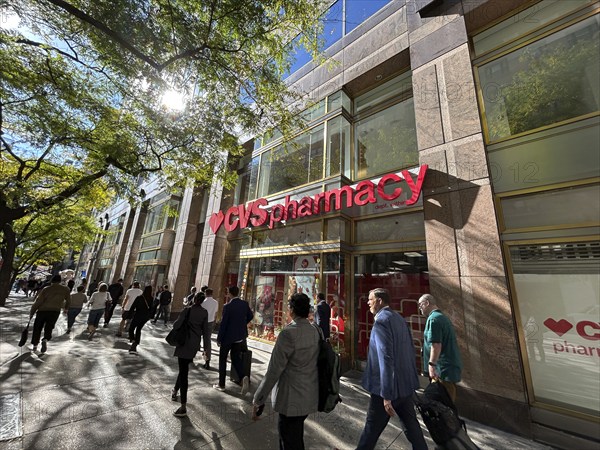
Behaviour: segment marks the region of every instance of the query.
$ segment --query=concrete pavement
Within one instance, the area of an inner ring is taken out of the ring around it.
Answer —
[[[169,330],[163,324],[145,325],[138,355],[128,354],[128,340],[114,337],[120,317],[119,307],[108,328],[100,328],[91,343],[82,332],[86,327],[87,309],[80,313],[72,334],[66,335],[66,318],[61,315],[46,354],[32,353],[27,346],[20,348],[16,346],[22,328],[27,322],[31,300],[17,293],[9,298],[6,307],[0,308],[0,441],[0,449],[207,449],[226,450],[259,449],[278,449],[277,414],[267,407],[261,419],[254,423],[249,416],[252,396],[267,367],[270,355],[265,345],[253,344],[253,360],[250,393],[240,396],[238,386],[228,383],[226,393],[218,392],[211,387],[218,379],[217,369],[204,370],[198,357],[190,371],[190,389],[188,395],[188,418],[178,418],[171,415],[179,405],[170,399],[170,392],[177,375],[177,359],[172,356],[174,350],[163,340]],[[308,417],[305,427],[306,449],[354,449],[364,424],[368,396],[360,387],[360,371],[350,371],[342,379],[342,403],[330,414],[317,413]],[[552,448],[467,420],[469,435],[483,449],[548,449]],[[397,419],[392,419],[378,442],[377,449],[410,449]],[[430,449],[435,447],[425,430],[425,435]],[[213,355],[212,365],[216,367],[218,355]]]

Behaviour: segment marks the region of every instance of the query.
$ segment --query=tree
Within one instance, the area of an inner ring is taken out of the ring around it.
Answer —
[[[181,185],[187,182],[210,183],[215,173],[229,186],[236,175],[227,169],[226,158],[240,154],[238,135],[253,135],[268,127],[278,127],[285,134],[297,124],[289,104],[301,100],[302,92],[292,92],[281,78],[290,64],[288,42],[301,31],[310,31],[300,42],[316,54],[318,47],[318,18],[324,7],[323,0],[182,0],[116,1],[2,0],[0,15],[17,14],[21,21],[19,29],[0,28],[0,226],[3,266],[0,270],[0,305],[7,296],[16,243],[15,222],[54,207],[102,179],[120,195],[131,195],[138,178],[155,174],[171,185]],[[170,90],[184,95],[175,110],[165,110],[163,92]]]

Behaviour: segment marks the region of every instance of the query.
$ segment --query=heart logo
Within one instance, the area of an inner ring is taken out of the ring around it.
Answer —
[[[543,322],[545,326],[554,332],[560,337],[570,330],[573,326],[571,323],[564,319],[556,321],[550,317]]]
[[[224,220],[224,215],[222,211],[217,212],[219,213],[213,213],[209,221],[209,224],[214,234],[216,234],[222,224]]]

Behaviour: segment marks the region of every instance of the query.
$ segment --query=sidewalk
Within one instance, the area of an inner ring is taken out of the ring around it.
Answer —
[[[217,367],[218,354],[212,357],[213,370],[203,370],[200,357],[190,369],[190,390],[188,394],[188,418],[178,418],[171,415],[179,405],[170,400],[170,391],[177,375],[177,361],[164,339],[168,329],[163,324],[145,326],[137,355],[128,354],[128,340],[114,337],[121,315],[118,308],[108,328],[100,328],[91,343],[84,333],[87,311],[82,311],[71,335],[65,335],[66,321],[64,315],[59,319],[46,354],[32,353],[25,347],[16,347],[22,328],[27,322],[31,301],[18,293],[10,297],[5,308],[0,308],[0,441],[0,449],[104,449],[214,449],[219,450],[278,449],[277,414],[267,407],[260,420],[254,423],[250,417],[252,395],[266,370],[271,353],[254,346],[250,394],[239,396],[239,387],[229,382],[225,393],[211,389],[218,377]],[[305,428],[306,449],[354,449],[364,424],[368,396],[360,387],[360,371],[349,371],[342,379],[342,403],[330,414],[317,413],[308,417]],[[469,435],[483,449],[551,449],[546,446],[467,420]],[[409,444],[402,432],[397,419],[392,419],[379,440],[377,449],[410,449]],[[435,446],[424,432],[430,449]]]

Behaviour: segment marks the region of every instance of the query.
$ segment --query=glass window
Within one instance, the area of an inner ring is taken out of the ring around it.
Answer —
[[[251,161],[243,168],[238,181],[238,195],[235,204],[241,204],[256,198],[256,192],[258,177],[258,172],[260,160],[260,155],[251,159]]]
[[[357,97],[354,102],[355,108],[355,113],[360,113],[371,107],[393,98],[405,92],[410,92],[412,89],[412,71],[408,71]]]
[[[481,66],[478,70],[481,86],[489,141],[497,140],[598,111],[600,107],[600,42],[597,37],[600,32],[600,15],[595,15]]]
[[[600,185],[572,188],[503,199],[501,200],[504,220],[506,229],[513,229],[548,226],[559,226],[600,224]]]
[[[598,345],[600,337],[600,241],[588,242],[535,244],[510,247],[510,256],[513,268],[513,277],[523,336],[525,340],[535,400],[596,416],[600,413],[600,369],[598,363],[600,352]]]
[[[401,314],[406,320],[412,332],[416,353],[416,365],[419,371],[422,371],[421,357],[422,339],[426,318],[419,313],[417,303],[420,296],[429,292],[429,285],[428,266],[426,252],[422,251],[367,254],[355,257],[355,265],[356,271],[354,275],[356,303],[357,308],[356,317],[356,352],[359,359],[366,359],[370,332],[373,324],[373,316],[370,312],[367,303],[369,291],[376,288],[382,288],[387,289],[390,295],[390,307]]]
[[[418,164],[418,157],[416,133],[416,126],[413,99],[411,98],[361,120],[356,123],[356,145],[357,157],[355,178],[359,179]]]
[[[346,0],[346,33],[350,32],[367,19],[378,11],[384,6],[392,0]]]
[[[281,227],[277,227],[271,230],[262,230],[253,233],[252,246],[254,248],[271,247],[285,245],[291,245],[321,241],[321,221],[295,225],[288,225]]]
[[[260,168],[260,196],[262,197],[299,186],[323,178],[323,124],[304,133],[291,141],[262,154]]]
[[[345,177],[350,177],[350,124],[343,116],[339,116],[327,122],[327,156],[326,177],[332,176],[340,174],[340,169]]]
[[[142,240],[140,246],[141,249],[148,248],[156,247],[160,246],[161,240],[161,239],[163,235],[162,233],[158,233],[151,236],[145,237]]]
[[[299,36],[294,39],[290,45],[292,49],[290,56],[291,60],[291,65],[289,69],[283,75],[284,79],[295,72],[308,63],[312,60],[311,56],[300,42],[301,36]]]
[[[416,240],[420,240],[425,238],[424,216],[423,212],[416,212],[391,216],[387,216],[359,221],[356,222],[356,243]]]
[[[334,43],[341,39],[343,30],[343,0],[338,0],[330,7],[325,16],[323,28],[324,50]]]
[[[484,31],[473,37],[473,44],[476,56],[479,56],[515,39],[516,36],[522,36],[561,17],[570,12],[587,4],[592,3],[597,0],[579,0],[575,1],[553,0],[544,0],[521,12]]]
[[[327,235],[325,240],[346,241],[350,241],[350,229],[349,222],[345,220],[341,219],[331,219],[327,221]]]

